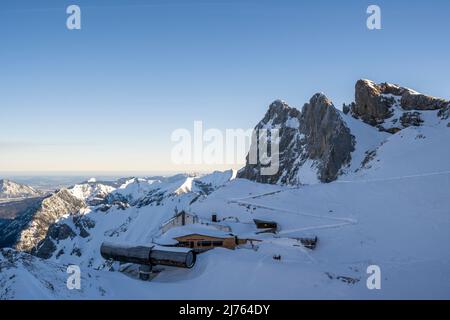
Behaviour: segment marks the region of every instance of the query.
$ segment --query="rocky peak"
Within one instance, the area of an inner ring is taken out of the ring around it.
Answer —
[[[269,108],[264,117],[257,126],[256,128],[259,129],[271,127],[276,127],[280,129],[285,127],[290,128],[295,122],[300,120],[300,111],[295,108],[290,107],[285,101],[281,100],[276,100],[270,104]],[[289,126],[289,121],[293,122],[291,126]],[[295,120],[289,120],[293,118]]]
[[[279,130],[279,162],[280,170],[274,175],[261,175],[262,164],[259,161],[255,164],[250,162],[250,157],[247,155],[247,163],[245,167],[238,172],[238,177],[247,179],[263,183],[290,183],[294,177],[285,174],[280,168],[286,168],[291,164],[293,160],[299,158],[302,151],[300,139],[301,140],[299,129],[301,119],[299,110],[291,107],[285,102],[281,100],[277,100],[270,104],[268,110],[262,120],[256,125],[255,130],[258,134],[262,130],[268,130],[268,140],[270,135],[269,130],[274,129]],[[258,152],[259,142],[257,137],[253,137],[250,148],[252,152]]]
[[[249,162],[249,155],[245,167],[238,173],[238,177],[245,178],[259,182],[266,183],[296,184],[309,183],[312,175],[317,181],[328,182],[336,179],[340,169],[350,161],[354,143],[354,139],[332,102],[323,93],[318,93],[311,98],[309,103],[305,104],[301,112],[281,100],[277,100],[271,104],[264,118],[254,128],[258,131],[262,129],[279,129],[279,138],[278,145],[279,169],[274,175],[261,175],[262,166],[260,162],[253,164]],[[251,151],[257,150],[259,141],[252,141]]]
[[[318,170],[318,175],[321,182],[330,182],[336,179],[340,169],[351,161],[351,152],[354,151],[355,139],[351,134],[349,129],[332,103],[324,94],[319,93],[313,96],[308,104],[303,105],[300,130],[306,138],[305,141],[306,152],[309,159],[316,161]]]

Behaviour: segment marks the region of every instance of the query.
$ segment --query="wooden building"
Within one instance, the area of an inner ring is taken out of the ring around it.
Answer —
[[[277,222],[264,220],[256,219],[253,220],[255,224],[258,229],[272,229],[276,230],[278,227]]]
[[[217,247],[223,247],[229,249],[234,249],[240,245],[246,244],[248,240],[246,239],[240,239],[236,236],[231,235],[222,237],[209,235],[199,234],[195,233],[176,237],[174,239],[178,242],[178,246],[194,249],[197,251],[203,251],[211,249]]]

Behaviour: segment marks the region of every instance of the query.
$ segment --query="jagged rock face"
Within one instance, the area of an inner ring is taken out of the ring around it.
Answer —
[[[34,215],[39,209],[41,205],[44,198],[40,198],[24,199],[25,200],[18,201],[2,204],[2,208],[5,206],[11,206],[14,214],[9,216],[5,219],[0,219],[0,247],[12,247],[16,244],[22,230],[26,228],[32,219]]]
[[[63,224],[52,224],[48,230],[48,236],[49,236],[54,239],[59,240],[64,240],[70,237],[74,238],[75,234],[74,232],[67,224],[63,223]]]
[[[424,121],[420,116],[420,112],[406,112],[400,117],[400,121],[403,126],[403,127],[416,126],[420,126]]]
[[[406,110],[439,110],[444,108],[449,105],[449,101],[445,100],[446,99],[437,98],[421,94],[416,93],[402,87],[403,91],[402,95],[401,104],[402,108]]]
[[[318,161],[319,179],[323,182],[330,182],[336,179],[340,169],[351,161],[351,153],[354,151],[355,139],[330,100],[324,94],[317,94],[311,98],[310,103],[303,105],[300,130],[306,138],[306,150],[309,159]]]
[[[12,181],[3,178],[0,182],[0,199],[24,198],[29,197],[36,197],[42,195],[40,192],[31,187],[24,185],[16,183]]]
[[[31,251],[32,254],[40,258],[45,259],[49,259],[57,249],[56,245],[55,244],[50,238],[46,237],[39,245],[37,249],[33,248]]]
[[[372,81],[368,80],[358,80],[355,86],[355,102],[348,106],[344,106],[344,112],[350,112],[356,118],[358,118],[371,125],[380,127],[379,129],[391,132],[396,132],[406,127],[411,123],[411,125],[417,124],[418,122],[401,121],[401,116],[405,119],[410,118],[411,113],[403,114],[413,110],[419,111],[442,110],[449,107],[450,102],[444,99],[434,97],[418,93],[413,90],[393,84],[386,83],[376,84]],[[386,125],[386,119],[392,120],[393,125]],[[396,119],[390,119],[395,117],[395,113],[400,114]]]
[[[21,233],[16,245],[16,249],[22,251],[31,252],[34,247],[42,240],[45,238],[50,226],[63,216],[77,213],[86,206],[85,202],[75,197],[65,189],[62,189],[51,196],[43,200],[41,206],[34,214],[26,228]]]
[[[440,110],[438,116],[442,118],[441,119],[445,120],[450,118],[450,102],[446,107]]]
[[[82,238],[86,238],[90,236],[90,232],[86,231],[95,227],[95,222],[87,216],[79,215],[75,215],[68,221],[71,225],[61,222],[52,224],[48,229],[47,236],[35,246],[31,252],[32,254],[44,259],[47,259],[53,256],[58,247],[59,242],[68,238],[73,239],[78,236]],[[78,255],[80,249],[72,251]],[[59,255],[65,252],[58,252]]]
[[[317,177],[321,182],[329,182],[336,179],[341,168],[350,162],[355,143],[354,138],[330,100],[324,94],[316,94],[311,99],[309,103],[305,104],[301,112],[294,108],[289,107],[286,103],[279,100],[272,103],[262,121],[256,126],[254,130],[269,129],[279,129],[279,171],[273,175],[261,175],[261,163],[251,164],[247,155],[247,165],[238,173],[238,177],[264,183],[298,184],[305,183],[300,174],[302,167],[314,163]],[[257,141],[252,141],[252,150],[258,147]]]
[[[378,86],[371,82],[363,80],[359,80],[356,84],[355,89],[355,104],[353,104],[351,109],[352,113],[360,118],[365,122],[374,125],[378,124],[388,117],[389,113],[389,106],[387,102],[381,97],[382,91],[380,86]]]
[[[294,178],[294,174],[285,174],[285,169],[290,167],[296,160],[300,158],[303,151],[303,146],[299,129],[301,118],[301,114],[299,110],[292,108],[285,102],[280,100],[275,100],[269,107],[269,109],[263,119],[255,127],[256,132],[266,129],[279,129],[279,166],[280,170],[274,175],[261,175],[262,164],[258,161],[256,164],[250,163],[249,154],[247,157],[247,164],[238,174],[238,178],[244,178],[258,182],[265,183],[291,183]],[[258,139],[256,136],[256,141],[252,139],[251,148],[252,152],[257,152],[258,144]]]

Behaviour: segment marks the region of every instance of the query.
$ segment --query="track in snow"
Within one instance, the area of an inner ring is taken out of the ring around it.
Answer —
[[[259,204],[251,202],[244,201],[238,200],[229,200],[230,203],[235,203],[244,205],[248,205],[274,211],[279,211],[291,214],[295,214],[295,215],[311,217],[330,220],[346,222],[344,223],[348,224],[356,224],[357,220],[349,218],[330,217],[308,213],[303,212],[299,212],[281,208],[264,205]]]
[[[355,183],[374,182],[393,181],[400,180],[416,178],[433,176],[444,175],[450,175],[450,171],[443,171],[439,172],[434,172],[421,174],[409,175],[395,177],[387,178],[368,179],[362,180],[338,180],[332,183]]]

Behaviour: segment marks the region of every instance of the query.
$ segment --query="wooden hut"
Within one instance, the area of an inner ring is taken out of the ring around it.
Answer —
[[[255,219],[253,220],[255,224],[258,229],[275,229],[275,231],[278,227],[277,222],[265,220]]]
[[[236,236],[231,235],[223,237],[216,236],[196,233],[192,234],[188,234],[181,236],[173,238],[177,241],[179,246],[193,249],[197,251],[202,251],[211,249],[217,247],[221,247],[229,249],[235,249],[237,246],[242,245],[247,243],[247,239],[240,239]]]

